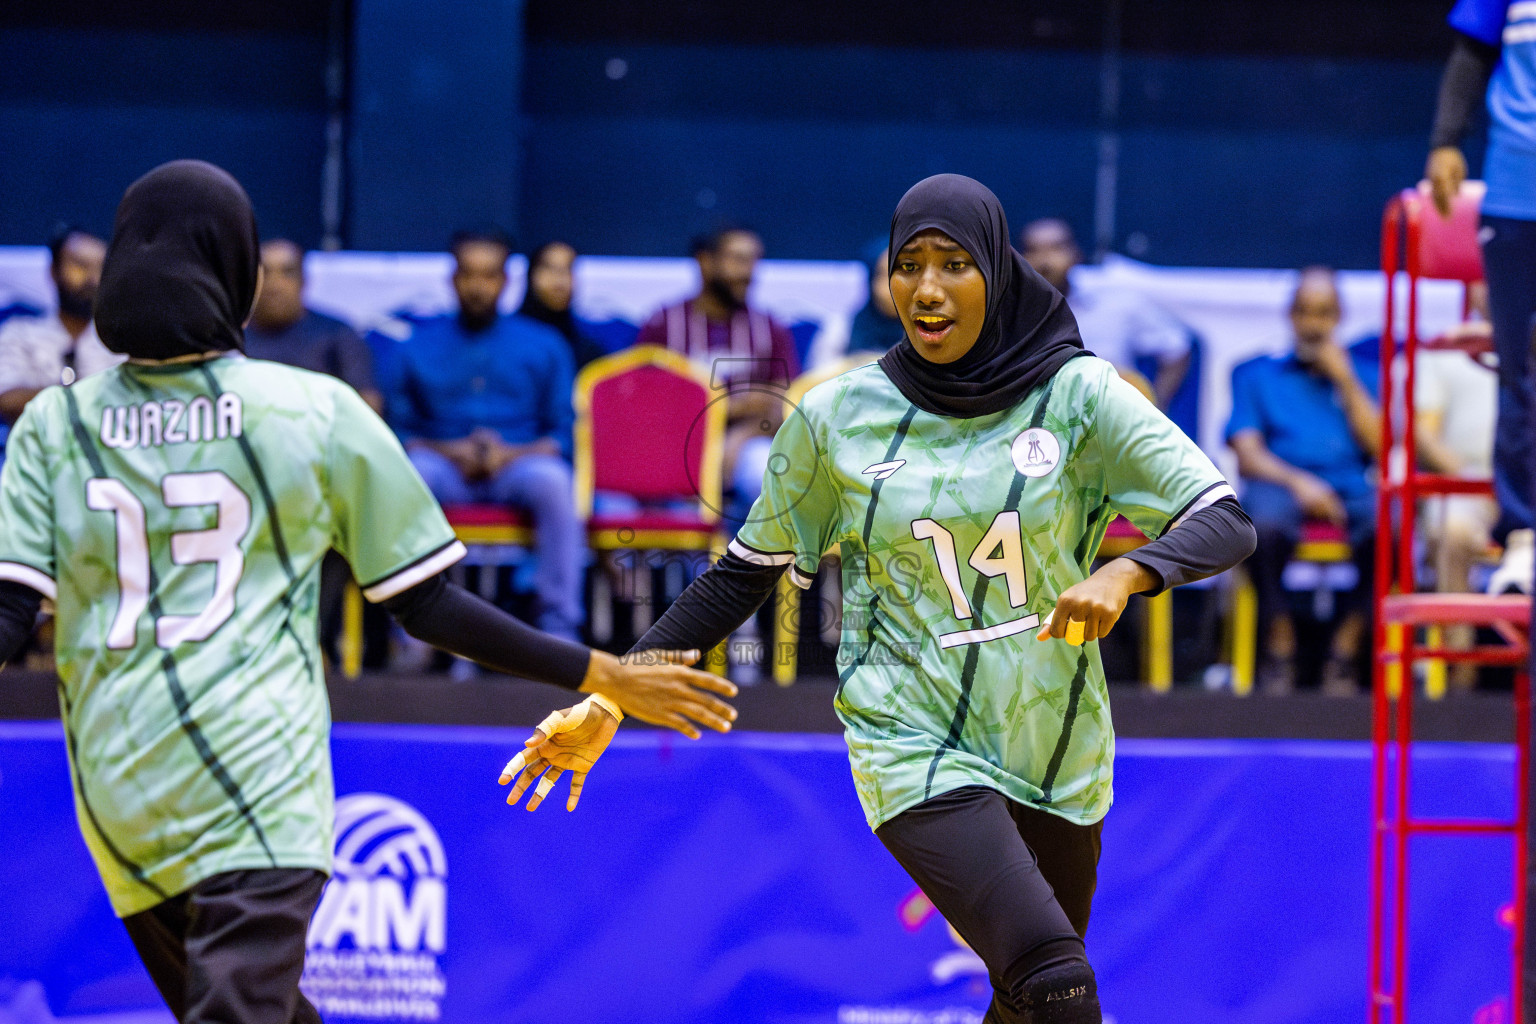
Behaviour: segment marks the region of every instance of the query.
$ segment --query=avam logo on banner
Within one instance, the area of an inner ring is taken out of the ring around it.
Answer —
[[[433,826],[414,807],[387,795],[356,792],[337,800],[333,873],[311,923],[302,989],[327,1019],[438,1021],[446,982],[437,960],[446,948],[446,860],[441,842]]]

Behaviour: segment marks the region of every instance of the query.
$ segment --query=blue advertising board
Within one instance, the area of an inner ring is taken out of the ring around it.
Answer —
[[[626,728],[592,776],[574,815],[556,798],[534,815],[505,805],[495,777],[524,734],[508,729],[337,725],[333,742],[338,809],[335,873],[312,923],[304,986],[329,1020],[518,1024],[555,1019],[666,1024],[979,1024],[989,994],[984,972],[863,824],[839,736],[747,734],[693,741]],[[1368,747],[1350,742],[1122,741],[1088,948],[1112,1024],[1330,1024],[1365,1018]],[[0,723],[0,861],[7,878],[0,904],[0,1024],[149,1024],[170,1021],[110,909],[75,825],[62,737],[57,723]],[[1411,960],[1414,1020],[1497,1022],[1507,986],[1512,853],[1508,838],[1427,838],[1414,847]],[[1512,750],[1496,745],[1425,745],[1415,761],[1420,814],[1508,815],[1512,809]]]

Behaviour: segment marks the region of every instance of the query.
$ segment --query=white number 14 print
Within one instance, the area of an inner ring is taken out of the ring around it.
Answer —
[[[1018,511],[1006,511],[998,514],[967,560],[969,566],[984,577],[1003,577],[1006,582],[1009,604],[1014,608],[1022,608],[1028,600],[1028,583],[1025,568],[1020,520]],[[933,519],[919,519],[912,523],[913,538],[930,541],[940,573],[952,602],[955,618],[961,620],[971,619],[975,615],[964,589],[954,535]],[[941,646],[947,648],[1019,634],[1039,625],[1039,614],[1031,614],[1000,624],[944,634],[940,637]]]

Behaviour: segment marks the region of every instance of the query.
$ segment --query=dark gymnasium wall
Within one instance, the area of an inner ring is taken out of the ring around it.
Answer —
[[[290,0],[221,0],[217,3],[152,0],[123,5],[94,0],[7,0],[0,4],[0,244],[40,244],[58,220],[72,220],[103,234],[110,229],[116,203],[127,183],[163,160],[192,155],[220,162],[246,183],[268,232],[292,233],[310,241],[319,240],[321,171],[325,155],[327,4]]]
[[[560,235],[588,253],[682,255],[689,235],[728,220],[757,226],[775,257],[849,258],[884,230],[893,203],[915,178],[941,169],[969,172],[994,186],[1017,221],[1047,213],[1067,217],[1087,240],[1104,227],[1112,248],[1152,262],[1197,265],[1374,264],[1380,202],[1420,173],[1438,73],[1450,41],[1445,0],[974,0],[942,10],[916,0],[830,4],[809,0],[733,5],[694,0],[492,0],[486,2],[151,0],[129,7],[98,0],[11,0],[0,15],[0,244],[37,244],[57,218],[76,218],[105,231],[122,185],[161,159],[194,154],[225,164],[251,188],[266,232],[320,243],[330,196],[338,242],[360,249],[435,249],[454,225],[498,221],[529,242]],[[344,151],[339,189],[325,187],[328,124]],[[339,74],[336,102],[327,98],[327,54]]]

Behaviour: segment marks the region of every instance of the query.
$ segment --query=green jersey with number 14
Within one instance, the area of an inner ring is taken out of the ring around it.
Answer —
[[[329,377],[235,355],[175,366],[122,366],[66,388],[50,387],[31,401],[10,437],[0,490],[0,579],[22,582],[54,600],[62,708],[80,825],[118,915],[137,913],[221,871],[270,867],[330,869],[333,796],[329,756],[329,711],[316,632],[319,563],[332,546],[348,559],[369,600],[383,600],[448,567],[464,552],[392,433],[350,387]]]
[[[1109,520],[1118,512],[1151,538],[1232,490],[1199,448],[1101,359],[1077,357],[1011,410],[963,420],[932,415],[913,407],[876,364],[859,368],[812,389],[775,437],[763,492],[731,549],[752,562],[789,565],[792,579],[807,586],[825,551],[841,551],[844,605],[837,711],[845,726],[855,782],[871,828],[930,797],[964,786],[981,785],[1083,825],[1101,819],[1112,799],[1113,732],[1097,641],[1078,648],[1059,640],[1038,642],[1034,635],[1062,591],[1085,579]]]

